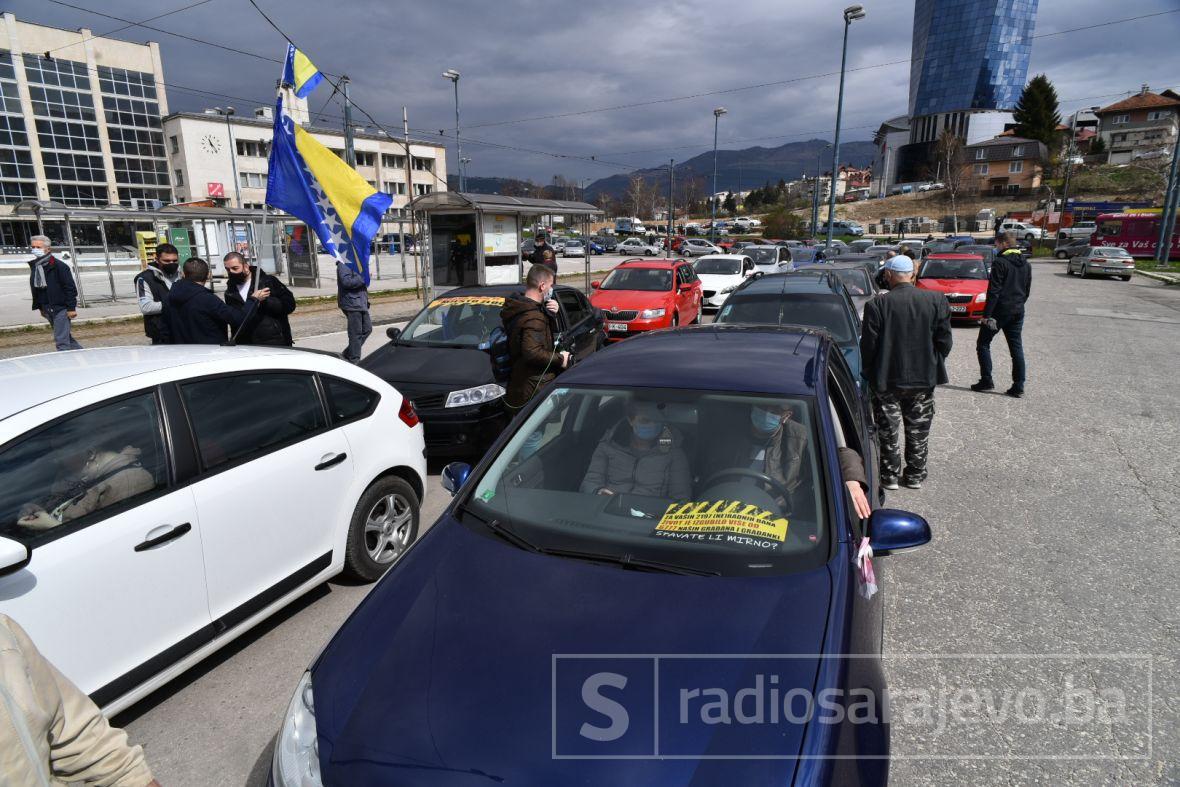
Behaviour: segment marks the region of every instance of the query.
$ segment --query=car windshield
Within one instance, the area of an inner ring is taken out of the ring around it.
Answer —
[[[864,268],[842,268],[832,271],[846,287],[850,295],[855,296],[862,296],[867,295],[871,292],[869,278],[867,272]]]
[[[731,259],[713,258],[706,257],[698,260],[693,266],[697,274],[704,275],[714,274],[715,275],[735,275],[741,272],[740,261]]]
[[[1094,256],[1127,257],[1131,256],[1127,250],[1121,247],[1097,247],[1093,249],[1092,254]]]
[[[434,300],[407,324],[398,339],[399,343],[414,345],[440,345],[477,347],[489,341],[492,330],[502,324],[500,315],[505,299],[500,296],[444,296]]]
[[[958,259],[954,260],[942,259],[928,259],[922,266],[919,278],[924,279],[987,279],[987,273],[982,260],[978,259]]]
[[[756,265],[765,265],[774,264],[778,261],[779,253],[778,247],[761,248],[757,247],[747,247],[743,249],[743,253],[751,258]]]
[[[789,294],[767,293],[736,298],[730,297],[716,319],[716,323],[732,323],[772,325],[789,324],[820,328],[828,332],[837,343],[846,344],[854,342],[854,330],[845,304],[839,296],[818,294]]]
[[[806,262],[813,261],[816,256],[816,250],[808,247],[791,247],[790,252],[792,260],[798,262]]]
[[[671,290],[672,275],[670,270],[664,269],[629,267],[627,268],[617,268],[610,273],[599,287],[603,290],[660,291]]]
[[[830,543],[826,500],[819,470],[814,406],[810,399],[672,389],[556,387],[530,415],[472,486],[473,493],[463,506],[465,524],[492,537],[497,525],[543,551],[603,562],[630,563],[631,567],[715,573],[725,576],[774,575],[816,568],[827,559]]]

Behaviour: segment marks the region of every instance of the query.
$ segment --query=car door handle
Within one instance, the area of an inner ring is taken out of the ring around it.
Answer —
[[[133,551],[140,552],[145,551],[161,545],[181,537],[191,531],[192,527],[190,523],[184,523],[173,528],[158,536],[146,539],[135,546]]]
[[[344,461],[347,457],[347,453],[342,453],[327,457],[313,468],[317,471],[321,471],[332,467]]]

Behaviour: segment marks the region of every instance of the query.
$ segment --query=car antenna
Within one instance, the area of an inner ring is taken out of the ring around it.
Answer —
[[[793,355],[798,355],[800,347],[804,338],[811,332],[805,330],[800,332],[800,336],[798,341],[793,351]]]

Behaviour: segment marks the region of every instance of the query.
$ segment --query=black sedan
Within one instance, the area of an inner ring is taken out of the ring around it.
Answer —
[[[360,365],[397,388],[414,406],[424,425],[427,454],[431,458],[479,458],[512,418],[502,400],[506,383],[507,346],[500,315],[506,297],[521,290],[520,284],[456,288],[436,297],[402,329],[388,328],[389,342],[362,360]],[[555,329],[560,348],[570,351],[575,363],[604,346],[603,316],[578,289],[558,284],[553,291],[559,306]]]

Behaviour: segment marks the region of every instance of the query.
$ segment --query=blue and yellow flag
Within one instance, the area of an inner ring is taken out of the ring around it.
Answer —
[[[323,80],[323,76],[308,57],[289,43],[282,79],[283,83],[291,86],[297,97],[304,98]]]
[[[281,94],[276,105],[273,141],[270,154],[266,202],[270,206],[284,211],[302,220],[315,232],[326,252],[351,266],[369,282],[368,260],[373,239],[379,229],[383,216],[392,204],[392,196],[377,190],[335,154],[315,139],[285,112]]]

